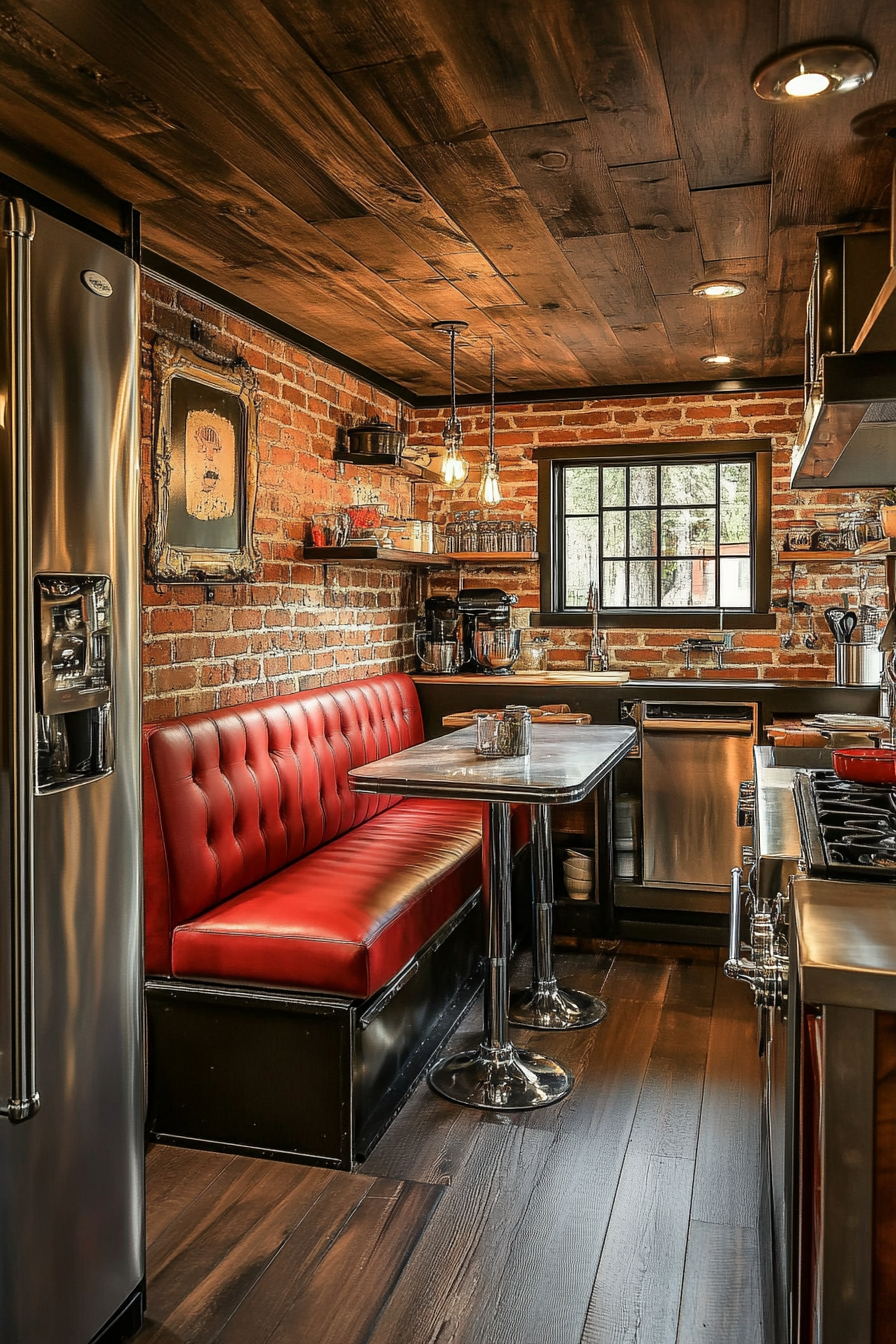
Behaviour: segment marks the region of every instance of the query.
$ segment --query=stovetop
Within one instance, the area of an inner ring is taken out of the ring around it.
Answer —
[[[795,780],[795,802],[804,854],[810,875],[837,878],[857,878],[870,881],[896,881],[896,788],[856,783],[840,779],[832,770],[799,771]]]

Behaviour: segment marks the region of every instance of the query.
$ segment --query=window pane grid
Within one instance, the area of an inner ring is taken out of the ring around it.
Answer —
[[[585,607],[589,582],[598,584],[601,609],[681,611],[693,608],[750,610],[753,599],[753,533],[755,472],[751,460],[696,460],[673,463],[608,464],[560,468],[560,510],[563,535],[561,581],[565,609]]]

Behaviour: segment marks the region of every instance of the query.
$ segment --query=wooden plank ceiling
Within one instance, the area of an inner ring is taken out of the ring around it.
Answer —
[[[470,323],[457,355],[460,390],[479,391],[487,384],[488,342],[494,341],[502,390],[706,380],[705,353],[729,353],[732,377],[791,375],[801,370],[805,298],[817,230],[847,224],[886,224],[894,141],[860,139],[849,130],[856,114],[896,98],[896,5],[887,0],[712,0],[189,0],[1,0],[0,169],[107,223],[116,224],[115,197],[132,203],[141,212],[144,245],[424,397],[445,391],[448,343],[429,324],[443,318]],[[849,96],[776,108],[753,95],[749,74],[765,57],[792,44],[836,37],[857,40],[877,51],[881,67],[867,88]],[[748,286],[743,297],[713,304],[689,293],[696,280],[734,275]]]

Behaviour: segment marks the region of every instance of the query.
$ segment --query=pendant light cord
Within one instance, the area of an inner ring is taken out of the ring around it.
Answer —
[[[456,332],[453,326],[450,332],[450,350],[451,394],[451,419],[453,423],[456,419],[456,394],[455,371],[455,352]]]
[[[495,354],[494,345],[492,342],[490,356],[490,377],[491,381],[490,394],[490,416],[489,439],[489,458],[492,463],[496,461],[495,442]]]

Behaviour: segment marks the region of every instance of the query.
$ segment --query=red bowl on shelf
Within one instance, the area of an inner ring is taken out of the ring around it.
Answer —
[[[896,749],[884,747],[877,748],[849,748],[835,749],[832,753],[833,768],[837,775],[844,779],[856,782],[884,785],[896,785]]]

